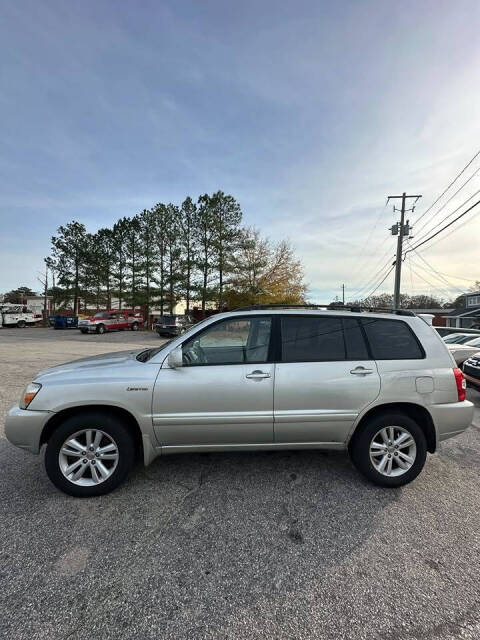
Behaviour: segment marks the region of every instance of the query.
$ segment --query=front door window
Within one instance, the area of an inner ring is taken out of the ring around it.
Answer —
[[[207,328],[199,335],[193,337],[182,346],[184,366],[218,365],[260,363],[264,363],[268,361],[271,327],[271,318],[264,316],[245,318],[231,318]]]

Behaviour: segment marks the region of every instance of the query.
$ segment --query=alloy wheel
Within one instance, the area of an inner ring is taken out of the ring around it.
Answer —
[[[58,460],[60,469],[65,478],[77,486],[92,486],[100,484],[112,476],[117,466],[119,459],[118,446],[112,437],[100,429],[84,429],[77,432],[67,438],[60,449]]]
[[[415,440],[411,433],[406,428],[399,426],[387,426],[379,430],[371,440],[369,448],[371,462],[376,471],[385,476],[390,477],[395,477],[400,476],[409,471],[415,462],[417,450]]]

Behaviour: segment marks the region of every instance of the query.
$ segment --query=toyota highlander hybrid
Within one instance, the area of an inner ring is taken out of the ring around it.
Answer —
[[[6,421],[6,438],[22,449],[38,454],[45,444],[45,468],[50,479],[60,490],[75,496],[103,495],[121,484],[139,454],[147,466],[159,455],[184,452],[302,449],[347,450],[355,466],[369,480],[386,487],[397,487],[412,481],[424,467],[427,452],[434,453],[440,442],[464,431],[472,421],[473,405],[465,399],[466,382],[437,332],[413,312],[380,313],[357,309],[332,310],[255,307],[210,317],[161,347],[95,356],[40,371],[23,392],[19,405],[11,408]]]

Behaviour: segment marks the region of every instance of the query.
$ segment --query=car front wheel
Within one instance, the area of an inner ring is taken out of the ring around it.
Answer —
[[[77,497],[99,496],[110,492],[123,482],[134,462],[135,448],[133,437],[127,426],[116,417],[101,412],[91,411],[74,415],[66,419],[53,433],[48,441],[45,457],[45,465],[48,476],[56,487],[67,494]]]
[[[99,324],[96,330],[97,334],[104,334],[105,330],[105,326],[103,324]]]
[[[361,427],[359,432],[354,434],[350,447],[351,458],[358,470],[371,481],[378,485],[386,487],[397,487],[405,485],[415,479],[423,469],[426,460],[427,446],[425,435],[422,429],[413,419],[406,415],[393,413],[378,416],[370,420]]]
[[[139,327],[138,323],[134,322],[131,327],[132,332],[133,331],[137,331],[139,328]]]

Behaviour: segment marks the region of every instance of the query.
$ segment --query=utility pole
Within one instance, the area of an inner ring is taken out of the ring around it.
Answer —
[[[48,306],[47,308],[48,300],[48,264],[46,260],[45,261],[45,271],[44,294],[44,302],[43,323],[44,327],[48,327]]]
[[[48,259],[44,259],[45,265],[45,280],[37,276],[37,279],[42,285],[44,289],[44,307],[42,315],[43,317],[43,326],[46,327],[48,326],[48,312],[47,308],[48,294]]]
[[[344,307],[345,303],[345,284],[342,284],[342,304]]]
[[[402,195],[388,196],[387,201],[387,205],[390,199],[401,199],[402,201],[400,212],[401,216],[399,221],[390,228],[392,235],[397,235],[397,247],[395,265],[395,279],[393,299],[393,309],[399,308],[400,304],[401,271],[403,247],[403,240],[404,236],[408,237],[411,229],[408,219],[405,225],[405,213],[408,211],[414,211],[416,202],[423,196],[419,195],[408,195],[404,192]],[[406,210],[406,200],[414,197],[415,201],[411,209]],[[394,206],[394,211],[399,211]]]

